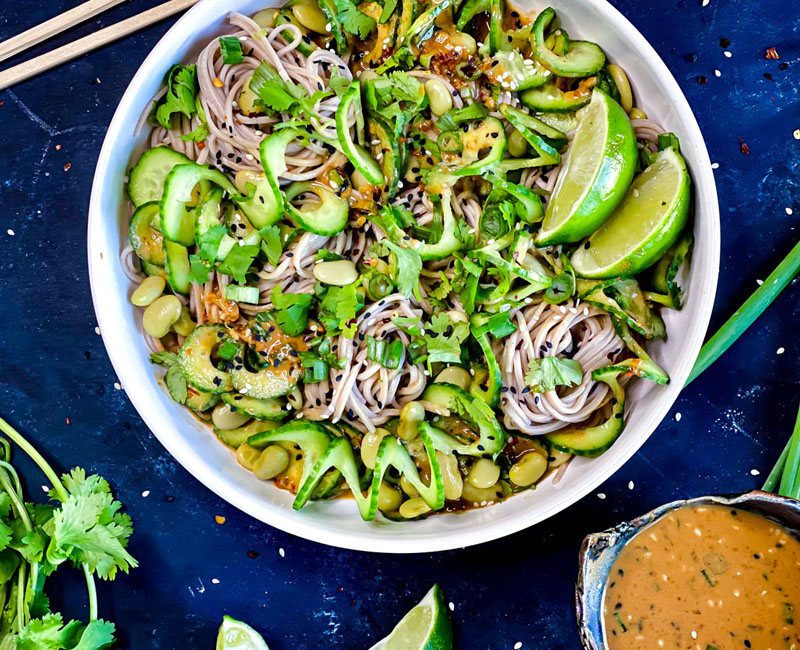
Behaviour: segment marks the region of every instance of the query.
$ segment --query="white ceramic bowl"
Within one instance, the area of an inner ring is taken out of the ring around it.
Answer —
[[[235,506],[262,521],[296,535],[330,545],[359,550],[398,553],[427,552],[467,546],[499,538],[542,521],[576,502],[617,471],[643,444],[664,418],[683,386],[703,341],[715,296],[720,250],[720,230],[716,190],[708,154],[693,114],[676,81],[648,42],[616,9],[603,0],[551,0],[567,30],[576,37],[597,42],[629,75],[637,98],[647,114],[678,135],[694,181],[695,248],[687,283],[687,303],[682,311],[665,313],[669,341],[652,346],[654,356],[672,376],[671,385],[661,388],[641,379],[633,382],[626,430],[611,449],[596,459],[574,459],[558,487],[548,482],[494,506],[456,515],[438,515],[416,522],[362,521],[352,500],[312,503],[298,513],[291,509],[292,496],[238,466],[232,453],[215,439],[213,433],[170,399],[148,359],[148,351],[142,338],[140,316],[128,301],[132,288],[117,259],[128,232],[123,183],[129,163],[145,146],[146,133],[134,138],[134,127],[172,62],[188,61],[207,40],[223,32],[227,13],[234,10],[249,14],[270,5],[270,0],[202,0],[172,27],[144,61],[124,95],[110,125],[98,161],[91,198],[88,227],[88,255],[92,295],[102,336],[118,377],[140,415],[169,452],[202,483]],[[522,0],[522,6],[541,11],[547,4]]]

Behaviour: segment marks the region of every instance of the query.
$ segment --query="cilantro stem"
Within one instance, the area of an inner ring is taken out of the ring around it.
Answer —
[[[17,431],[0,416],[0,429],[6,436],[20,447],[37,465],[52,484],[59,499],[64,502],[69,498],[69,494],[58,475],[40,453]],[[83,567],[89,599],[89,621],[97,620],[98,612],[96,586],[92,572],[88,565],[84,563]]]

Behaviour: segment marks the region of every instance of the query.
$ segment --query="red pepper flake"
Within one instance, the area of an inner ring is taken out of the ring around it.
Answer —
[[[750,153],[750,150],[748,145],[744,142],[743,141],[740,145],[741,152],[746,155]]]
[[[226,522],[226,518],[225,517],[220,515],[216,515],[214,519],[217,524],[222,525]]]
[[[788,69],[789,65],[787,62],[783,62],[779,64],[779,70],[783,71],[787,69]]]
[[[729,47],[731,43],[729,39],[722,37],[720,37],[719,41],[721,48],[725,48]]]
[[[206,146],[204,142],[202,141],[197,143],[197,147],[199,150],[203,150],[205,147]]]
[[[66,416],[65,421],[67,425],[71,425],[72,423],[70,418]]]
[[[251,550],[252,551],[248,551],[247,554],[248,558],[253,559],[255,559],[259,557],[259,553]]]
[[[5,100],[0,100],[0,107],[3,107],[5,104]]]
[[[338,592],[342,592],[344,590],[343,586],[338,586],[337,589]]]
[[[65,172],[70,170],[72,166],[72,164],[70,163],[66,163],[63,168]]]
[[[62,149],[62,145],[60,144],[56,144],[55,146],[55,150],[58,151],[60,151]]]
[[[780,57],[775,47],[771,47],[766,50],[765,57],[767,59],[774,60],[778,60],[781,58]]]
[[[701,75],[697,77],[697,82],[701,85],[706,85],[708,80],[707,77]]]

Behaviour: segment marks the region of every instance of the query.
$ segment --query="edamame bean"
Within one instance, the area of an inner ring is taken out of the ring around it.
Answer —
[[[452,310],[448,310],[446,313],[448,317],[452,323],[469,322],[469,319],[465,312],[461,310],[454,309]]]
[[[374,273],[370,279],[368,284],[367,291],[370,298],[375,301],[379,300],[391,294],[394,289],[391,279],[388,276],[381,273]]]
[[[264,109],[257,94],[250,88],[251,76],[243,85],[237,101],[240,111],[247,115],[254,115],[264,113]],[[252,170],[240,170],[247,171],[251,174],[256,175],[257,173]],[[236,183],[238,189],[240,184]],[[241,187],[239,191],[244,191]],[[239,172],[237,172],[237,177],[239,176]]]
[[[647,119],[647,115],[644,111],[637,107],[635,107],[630,110],[629,116],[631,120],[640,120]]]
[[[234,184],[241,194],[247,194],[247,184],[257,185],[261,180],[265,178],[265,174],[252,170],[240,170],[236,172],[234,179]]]
[[[403,499],[402,493],[400,491],[384,482],[382,482],[379,487],[378,500],[378,509],[384,512],[390,512],[395,511],[401,506]]]
[[[336,286],[344,286],[354,283],[358,277],[358,272],[353,262],[349,260],[337,260],[333,261],[325,261],[315,264],[313,268],[313,276],[320,282],[324,284]]]
[[[237,462],[242,466],[251,471],[262,452],[262,450],[252,447],[245,443],[237,447],[236,454]]]
[[[212,422],[218,428],[224,430],[234,429],[242,426],[250,420],[250,416],[245,415],[231,410],[230,406],[225,403],[220,403],[214,409],[212,413]]]
[[[547,469],[548,464],[546,458],[540,454],[535,452],[529,452],[510,468],[509,473],[509,479],[515,484],[522,487],[526,487],[532,485],[541,478]]]
[[[431,112],[437,116],[441,116],[453,107],[453,99],[446,85],[437,79],[429,79],[425,84],[425,89],[430,105]]]
[[[269,8],[260,11],[253,15],[252,20],[262,28],[270,28],[275,26],[276,20],[279,10],[274,8]]]
[[[404,405],[400,413],[397,434],[399,438],[408,441],[415,439],[419,435],[418,428],[419,422],[423,421],[425,417],[425,410],[423,406],[420,402],[412,401]]]
[[[304,402],[302,393],[299,388],[295,387],[293,390],[288,393],[286,397],[288,402],[295,411],[301,411],[303,407]]]
[[[382,428],[378,428],[373,432],[369,432],[363,436],[360,450],[361,460],[368,469],[374,469],[377,455],[381,442],[385,436],[390,435],[389,431]]]
[[[448,500],[456,500],[460,499],[462,494],[464,485],[456,457],[452,454],[446,454],[438,450],[436,453],[441,470],[443,481],[445,498]]]
[[[633,104],[632,90],[627,76],[623,69],[616,65],[610,64],[605,68],[611,76],[620,94],[620,104],[627,114],[631,111]]]
[[[419,493],[415,486],[404,475],[399,479],[399,484],[402,490],[410,497],[415,497],[419,496]]]
[[[183,306],[178,298],[173,295],[166,295],[158,298],[145,309],[143,316],[143,326],[146,332],[154,338],[160,339],[168,333],[172,325],[180,318]]]
[[[289,455],[287,451],[279,446],[271,445],[264,449],[255,463],[252,472],[261,480],[267,480],[272,478],[285,471],[289,464]]]
[[[142,307],[146,307],[156,300],[163,293],[166,283],[164,278],[160,276],[150,276],[145,278],[133,293],[130,299],[132,304]]]
[[[323,34],[329,32],[328,26],[328,22],[316,3],[309,2],[301,0],[290,7],[294,16],[300,24],[312,31]]]
[[[189,335],[197,326],[195,321],[191,318],[191,314],[185,306],[182,309],[180,318],[172,325],[172,329],[178,334],[185,337]]]
[[[499,479],[500,474],[500,470],[499,466],[489,459],[481,458],[474,463],[468,472],[467,480],[473,487],[481,489],[486,489],[495,485]]]
[[[399,508],[399,512],[401,516],[407,519],[412,519],[431,511],[431,509],[421,497],[415,497],[404,502]]]
[[[514,128],[509,135],[507,141],[507,146],[509,154],[513,157],[518,158],[524,157],[527,153],[528,143],[522,134]]]
[[[477,488],[471,485],[469,481],[465,481],[463,486],[462,499],[476,506],[485,505],[502,500],[503,492],[499,484],[489,488]]]
[[[556,468],[562,465],[568,461],[572,458],[572,454],[558,450],[554,448],[550,448],[548,452],[548,466],[551,468]]]
[[[440,372],[435,379],[435,383],[446,383],[458,386],[460,388],[465,391],[468,391],[472,381],[470,374],[467,370],[457,366],[449,366]]]

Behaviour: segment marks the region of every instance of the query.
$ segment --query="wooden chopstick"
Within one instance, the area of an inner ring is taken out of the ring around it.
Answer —
[[[125,1],[126,0],[90,0],[17,35],[0,42],[0,62],[76,25]]]
[[[169,1],[82,38],[35,58],[0,72],[0,91],[15,84],[135,32],[194,5],[199,0],[169,0]]]

